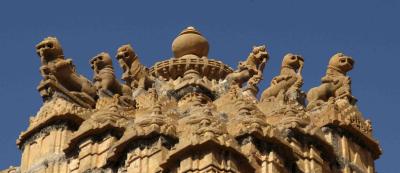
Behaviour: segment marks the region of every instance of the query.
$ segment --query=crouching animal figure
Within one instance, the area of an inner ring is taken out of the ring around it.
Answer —
[[[235,84],[241,86],[244,82],[249,81],[250,81],[250,85],[257,85],[262,78],[262,75],[265,65],[269,58],[269,56],[264,45],[261,46],[256,46],[255,48],[254,46],[252,51],[244,62],[240,62],[237,70],[230,74],[226,77],[228,84]]]
[[[123,70],[122,80],[124,80],[130,87],[135,88],[145,89],[146,90],[152,86],[154,82],[154,77],[150,76],[149,69],[140,63],[139,58],[131,46],[132,45],[126,44],[128,45],[123,45],[120,47],[118,49],[116,57],[120,65]]]
[[[331,57],[325,76],[321,79],[322,83],[320,86],[310,89],[307,94],[308,108],[312,108],[321,104],[328,101],[329,99],[348,98],[351,103],[355,103],[356,99],[351,95],[351,81],[350,77],[346,76],[347,72],[353,69],[354,63],[352,58],[342,53],[337,53]]]
[[[282,99],[288,100],[294,100],[294,101],[299,99],[300,89],[303,84],[303,79],[301,75],[302,67],[303,69],[304,59],[300,55],[296,55],[289,53],[284,56],[282,63],[280,74],[272,79],[270,86],[264,90],[261,96],[260,102],[268,101],[272,98],[277,98],[279,94],[282,94]],[[304,101],[304,96],[303,99]]]
[[[128,96],[130,97],[132,93],[130,88],[126,85],[122,84],[116,79],[114,70],[112,64],[112,60],[109,54],[105,52],[103,52],[93,57],[90,61],[91,67],[94,71],[94,75],[93,79],[94,81],[94,85],[96,88],[99,94],[99,96],[102,96],[102,94],[106,94],[110,96],[115,95],[113,94],[118,94],[122,96]]]
[[[41,64],[40,71],[43,78],[41,84],[48,80],[51,80],[65,88],[69,93],[77,97],[86,101],[93,103],[96,96],[96,91],[92,84],[88,79],[81,75],[77,73],[74,65],[71,59],[65,59],[61,45],[58,40],[54,37],[48,37],[36,45],[36,51],[41,60]],[[52,96],[46,91],[40,91],[43,98]]]

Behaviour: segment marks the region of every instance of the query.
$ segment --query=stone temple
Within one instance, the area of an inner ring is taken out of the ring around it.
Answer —
[[[0,173],[158,173],[375,173],[374,162],[382,153],[378,142],[373,138],[370,120],[365,119],[356,106],[356,100],[351,91],[351,79],[346,73],[352,70],[355,62],[351,57],[342,53],[334,54],[327,63],[327,69],[321,80],[321,84],[305,92],[301,88],[303,84],[302,71],[305,60],[302,56],[290,53],[283,56],[280,74],[272,79],[268,88],[259,90],[258,85],[263,78],[263,70],[270,57],[264,44],[249,49],[249,55],[234,69],[220,61],[208,57],[209,44],[206,38],[193,27],[187,27],[172,41],[172,49],[174,57],[157,62],[150,69],[141,64],[139,55],[129,44],[120,46],[114,58],[105,51],[96,55],[88,62],[93,70],[92,81],[79,74],[71,59],[65,58],[60,42],[54,37],[48,37],[36,45],[36,51],[41,61],[40,72],[43,78],[37,88],[43,100],[43,105],[34,117],[29,118],[29,127],[17,138],[17,145],[22,152],[20,165],[15,167],[11,166]],[[114,73],[113,60],[118,62],[123,71],[122,83]]]

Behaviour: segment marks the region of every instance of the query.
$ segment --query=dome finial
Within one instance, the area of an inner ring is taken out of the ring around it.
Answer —
[[[201,33],[196,30],[193,26],[188,26],[187,28],[183,30],[173,42],[172,45],[172,50],[174,54],[175,58],[179,58],[185,55],[191,54],[200,57],[205,57],[208,55],[209,45],[207,39],[203,37]]]

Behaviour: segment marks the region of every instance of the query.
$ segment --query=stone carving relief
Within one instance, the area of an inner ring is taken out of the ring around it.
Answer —
[[[225,134],[226,134],[226,130],[224,126],[225,125],[221,123],[221,118],[218,114],[217,116],[216,113],[213,109],[214,105],[209,104],[205,107],[199,107],[191,111],[191,116],[186,117],[180,120],[180,124],[181,128],[178,130],[182,130],[184,133],[188,133],[188,135],[195,135],[187,141],[194,140],[197,142],[200,142],[196,140],[204,140],[212,138],[216,138],[220,137]]]
[[[255,104],[251,102],[252,101],[247,99],[243,96],[239,96],[239,97],[235,102],[235,108],[236,108],[235,112],[236,116],[232,119],[234,126],[231,126],[230,132],[235,133],[235,135],[240,136],[246,134],[258,133],[259,134],[263,136],[268,134],[271,129],[265,120],[265,115],[260,111],[258,109]]]

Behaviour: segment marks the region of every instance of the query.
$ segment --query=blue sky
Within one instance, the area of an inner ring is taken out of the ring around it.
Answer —
[[[254,0],[242,1],[175,1],[161,2],[149,0],[145,3],[126,1],[107,2],[103,1],[60,2],[52,1],[0,1],[0,54],[2,65],[0,69],[0,103],[1,107],[0,136],[0,169],[19,164],[20,153],[15,144],[18,134],[27,128],[29,117],[35,114],[41,106],[41,99],[35,88],[40,81],[39,66],[39,59],[35,54],[34,45],[49,34],[58,37],[62,44],[66,56],[73,59],[79,72],[89,78],[93,76],[88,61],[92,57],[103,50],[115,55],[117,49],[121,44],[131,43],[140,56],[142,62],[150,67],[157,61],[171,57],[171,42],[181,30],[188,26],[195,26],[210,41],[210,50],[209,57],[223,61],[235,68],[238,61],[245,59],[253,45],[266,44],[271,56],[264,72],[265,76],[260,89],[267,87],[272,77],[277,75],[283,55],[290,52],[302,55],[306,59],[303,74],[305,82],[303,90],[319,85],[320,79],[324,74],[329,57],[337,52],[343,52],[353,57],[356,62],[355,69],[349,74],[352,78],[353,93],[359,100],[358,105],[365,117],[372,120],[375,136],[380,142],[384,152],[380,159],[376,161],[377,171],[383,173],[393,173],[400,172],[398,157],[400,153],[400,116],[398,115],[400,90],[399,69],[400,59],[399,55],[400,45],[400,3],[394,0],[378,1],[367,0],[361,1],[269,1]],[[121,74],[118,68],[118,77]]]

